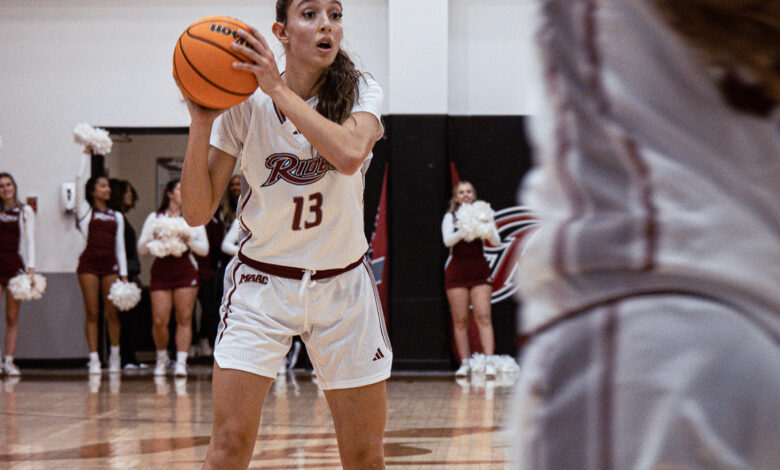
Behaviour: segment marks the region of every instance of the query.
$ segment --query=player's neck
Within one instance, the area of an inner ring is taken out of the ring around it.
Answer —
[[[94,201],[94,205],[95,209],[102,211],[105,211],[107,208],[107,204],[105,201],[101,201],[96,199]]]
[[[308,70],[297,67],[292,68],[287,66],[282,78],[286,86],[302,99],[307,100],[317,94],[322,83],[322,78],[325,70],[318,69]]]

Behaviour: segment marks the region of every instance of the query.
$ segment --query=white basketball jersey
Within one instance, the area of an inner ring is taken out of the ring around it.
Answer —
[[[740,305],[756,305],[765,311],[780,312],[780,134],[777,116],[763,118],[734,110],[722,97],[701,53],[670,28],[651,0],[540,0],[541,27],[538,37],[547,101],[544,111],[532,124],[538,165],[525,179],[521,194],[524,203],[534,208],[545,221],[524,250],[518,279],[527,307],[524,328],[530,330],[572,310],[606,298],[663,290],[676,290],[700,293]],[[761,320],[780,328],[780,315]]]
[[[242,229],[239,253],[261,262],[313,270],[340,269],[356,261],[367,251],[368,245],[364,234],[363,205],[364,177],[372,157],[370,152],[361,170],[351,175],[342,174],[326,161],[265,94],[258,89],[249,99],[225,112],[214,122],[210,144],[230,154],[241,157],[240,167],[244,181],[237,214]],[[379,85],[368,76],[360,81],[359,98],[351,112],[370,112],[381,122],[383,92]],[[306,102],[314,108],[317,103],[316,96]]]

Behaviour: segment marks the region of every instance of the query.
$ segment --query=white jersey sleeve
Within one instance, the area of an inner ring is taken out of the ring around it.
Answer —
[[[381,125],[382,124],[381,113],[384,95],[382,89],[379,85],[372,77],[366,75],[359,81],[358,98],[352,109],[351,113],[366,112],[375,116]]]
[[[137,242],[138,255],[144,255],[149,253],[148,243],[154,239],[154,233],[153,235],[154,226],[154,222],[157,216],[156,212],[152,212],[146,219],[143,225],[142,230]]]
[[[124,216],[118,211],[112,210],[117,222],[117,227],[115,239],[115,250],[119,268],[119,276],[127,276],[127,264],[124,233]]]
[[[451,212],[445,214],[443,219],[441,228],[444,245],[447,247],[451,247],[453,246],[463,239],[464,235],[463,232],[456,231],[454,222],[454,218]]]
[[[226,235],[223,240],[221,247],[222,252],[227,255],[232,256],[236,254],[238,250],[239,242],[239,228],[238,219],[234,219]]]
[[[205,226],[201,225],[202,226],[193,227],[193,231],[195,236],[189,240],[188,245],[194,254],[202,257],[208,255],[209,251],[209,244],[206,229],[205,231]]]
[[[23,205],[22,212],[20,219],[22,223],[22,241],[23,251],[22,255],[26,269],[35,268],[35,244],[34,240],[35,226],[35,213],[29,205]]]
[[[215,147],[237,158],[240,154],[247,136],[252,114],[252,102],[255,95],[247,100],[229,109],[218,117],[213,124],[210,140],[210,145]]]

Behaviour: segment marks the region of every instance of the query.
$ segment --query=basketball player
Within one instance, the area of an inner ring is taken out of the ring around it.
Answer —
[[[85,184],[85,198],[90,207],[82,216],[77,209],[77,225],[86,241],[86,245],[79,259],[77,274],[83,296],[86,312],[85,332],[90,353],[88,365],[89,374],[101,374],[101,364],[98,354],[98,331],[99,295],[103,295],[103,308],[107,322],[110,344],[109,373],[117,373],[121,371],[120,347],[120,325],[117,309],[107,297],[111,286],[120,275],[125,282],[127,278],[127,266],[124,242],[124,218],[120,212],[108,208],[108,202],[111,196],[109,181],[106,176],[91,176]]]
[[[513,444],[519,455],[512,469],[777,469],[780,458],[780,185],[780,134],[778,126],[780,87],[779,22],[777,2],[697,0],[540,0],[541,28],[538,36],[548,101],[541,117],[534,123],[538,164],[523,183],[522,200],[543,216],[543,223],[524,249],[518,278],[524,304],[523,323],[534,335],[523,359]]]
[[[20,376],[20,371],[13,362],[18,340],[18,329],[20,301],[14,298],[7,290],[8,281],[17,275],[26,271],[30,277],[32,284],[35,268],[35,250],[34,237],[35,213],[29,205],[23,204],[18,200],[17,187],[14,179],[9,173],[1,172],[0,177],[0,200],[2,204],[0,214],[0,301],[5,292],[6,306],[5,359],[0,367],[0,371],[10,376]]]
[[[484,372],[486,378],[494,378],[496,374],[495,366],[490,360],[496,350],[491,315],[491,306],[492,284],[490,267],[484,255],[482,239],[476,239],[469,242],[465,241],[463,232],[456,229],[455,214],[462,204],[472,204],[476,199],[476,191],[469,181],[460,181],[453,189],[453,195],[447,212],[442,220],[442,235],[445,246],[451,249],[445,268],[445,288],[453,319],[453,329],[456,348],[462,362],[455,375],[459,377],[466,376],[471,372]],[[468,330],[470,306],[473,306],[474,316],[484,353],[489,358],[484,371],[470,371],[468,361],[470,354]],[[495,245],[500,245],[498,233],[494,228],[489,241]]]
[[[239,33],[253,48],[234,45],[234,49],[251,58],[252,64],[235,64],[236,69],[255,74],[260,88],[251,98],[222,114],[188,103],[192,119],[182,181],[185,217],[191,225],[204,223],[217,206],[240,152],[243,182],[238,215],[241,234],[240,248],[227,269],[213,377],[214,426],[204,469],[247,468],[256,439],[262,404],[295,334],[302,336],[333,415],[342,466],[347,469],[384,469],[382,442],[386,418],[385,379],[390,375],[392,355],[371,271],[364,257],[368,245],[364,235],[362,204],[364,175],[370,161],[373,144],[384,134],[380,118],[383,92],[375,81],[358,71],[340,45],[342,37],[342,4],[334,0],[281,0],[276,2],[276,20],[271,31],[284,47],[286,59],[285,73],[280,76],[272,51],[257,29]]]
[[[209,246],[206,229],[202,225],[193,228],[193,236],[184,240],[188,249],[181,256],[170,255],[155,258],[150,273],[150,292],[153,318],[152,333],[157,355],[154,376],[162,376],[166,374],[170,362],[167,350],[169,339],[169,325],[172,309],[175,313],[176,325],[175,341],[177,354],[173,375],[186,378],[188,350],[192,342],[192,313],[199,286],[198,264],[192,253],[201,256],[208,255]],[[167,182],[160,207],[157,211],[150,214],[145,221],[138,242],[138,250],[141,256],[150,252],[149,243],[158,239],[154,228],[158,220],[181,218],[181,200],[180,183],[178,179]]]

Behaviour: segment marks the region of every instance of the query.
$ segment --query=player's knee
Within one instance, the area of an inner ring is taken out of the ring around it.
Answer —
[[[99,314],[98,310],[87,309],[86,312],[86,322],[89,323],[94,323],[98,321]]]
[[[453,317],[453,326],[456,328],[461,329],[465,329],[468,327],[468,323],[469,321],[467,316],[466,316],[462,318],[458,317]]]
[[[345,460],[345,469],[384,469],[384,458],[381,446],[377,447],[370,447],[355,449],[353,448]]]
[[[247,458],[245,457],[251,454],[255,443],[256,437],[249,433],[241,432],[227,428],[216,429],[212,438],[214,455],[222,462],[228,464],[232,462],[240,462]]]
[[[482,327],[491,326],[491,316],[489,312],[481,312],[475,311],[474,319],[477,324]]]
[[[153,317],[153,327],[158,328],[166,328],[168,325],[169,321],[167,318],[154,316],[156,317]]]

